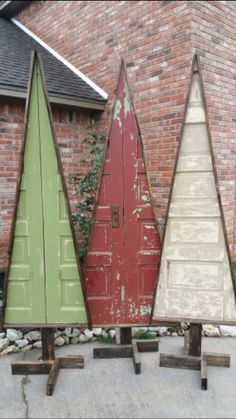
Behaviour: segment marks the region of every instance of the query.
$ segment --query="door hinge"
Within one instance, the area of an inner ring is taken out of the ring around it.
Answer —
[[[125,301],[125,286],[122,286],[121,289],[121,300],[122,302]]]

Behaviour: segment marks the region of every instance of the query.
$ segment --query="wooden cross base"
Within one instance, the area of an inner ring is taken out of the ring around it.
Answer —
[[[139,352],[157,352],[159,349],[159,338],[154,340],[150,340],[146,341],[140,340],[134,340],[128,345],[110,346],[98,348],[94,348],[93,353],[94,359],[123,358],[133,358],[135,374],[141,374],[141,362]]]
[[[200,370],[201,372],[201,390],[207,390],[208,383],[207,376],[207,366],[212,366],[225,367],[230,368],[230,356],[226,354],[205,353],[201,351],[202,337],[201,330],[202,332],[202,324],[190,324],[190,328],[189,335],[185,335],[184,340],[184,349],[185,355],[167,354],[160,354],[160,367],[177,368],[183,369]]]
[[[55,357],[54,333],[52,328],[41,328],[42,342],[42,360],[38,361],[19,361],[12,363],[11,367],[13,376],[14,375],[45,374],[48,374],[48,378],[46,386],[46,393],[48,396],[52,395],[54,390],[59,372],[61,368],[65,369],[74,368],[84,368],[84,356],[78,356],[70,355],[62,357]]]
[[[222,355],[223,354],[207,353],[202,353],[201,357],[190,356],[188,355],[164,354],[160,353],[160,367],[177,368],[183,369],[200,370],[201,372],[201,390],[207,390],[208,381],[207,380],[207,366],[230,367],[230,356],[226,354]]]
[[[70,368],[84,368],[84,356],[66,356],[64,357],[58,357],[53,360],[31,361],[20,361],[16,362],[11,365],[13,375],[18,375],[41,374],[48,374],[48,378],[46,386],[46,394],[50,397],[53,393],[59,372],[61,368],[67,369]]]

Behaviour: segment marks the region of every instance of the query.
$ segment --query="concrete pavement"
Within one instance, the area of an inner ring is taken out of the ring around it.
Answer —
[[[20,359],[30,359],[35,360],[40,354],[40,350],[32,350],[24,355],[21,353],[9,355],[0,360],[0,375],[1,379],[0,398],[0,418],[7,418],[236,418],[236,338],[231,337],[203,338],[203,350],[231,354],[231,368],[208,367],[208,390],[203,392],[200,388],[200,371],[195,371],[159,368],[159,353],[141,353],[142,371],[141,375],[135,375],[132,359],[93,359],[93,347],[101,344],[93,343],[70,345],[57,349],[57,355],[74,354],[80,354],[85,356],[85,368],[81,370],[61,370],[58,379],[53,396],[49,397],[45,395],[45,387],[47,376],[11,376],[10,365],[13,360]],[[160,345],[160,352],[182,353],[183,347],[183,337],[162,337]]]

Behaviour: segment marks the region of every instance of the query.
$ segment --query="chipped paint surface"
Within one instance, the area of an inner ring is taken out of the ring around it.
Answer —
[[[120,100],[118,98],[115,102],[113,116],[113,120],[117,120],[119,124],[120,129],[122,125],[121,119],[121,115],[122,105]]]
[[[131,105],[129,89],[127,81],[125,81],[124,84],[124,115],[126,118],[127,114],[131,111]],[[133,133],[131,133],[131,136],[133,136]]]
[[[103,171],[100,192],[97,205],[88,254],[86,261],[85,281],[89,307],[93,324],[112,324],[116,325],[149,324],[159,257],[159,242],[154,215],[151,205],[147,176],[143,159],[142,150],[136,120],[131,101],[125,70],[122,64],[117,90],[117,94],[111,128],[106,162]],[[110,208],[115,205],[119,207],[119,221],[118,226],[112,228],[112,212]]]
[[[154,309],[154,319],[198,320],[211,321],[220,323],[236,321],[236,307],[232,282],[219,205],[217,196],[205,114],[200,85],[199,73],[195,72],[192,81],[182,140],[173,187],[173,191],[163,248],[158,285]]]

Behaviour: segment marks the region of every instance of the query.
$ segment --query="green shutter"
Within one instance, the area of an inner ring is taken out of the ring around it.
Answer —
[[[33,75],[26,132],[26,139],[24,159],[24,170],[21,185],[14,237],[13,252],[9,274],[9,282],[7,296],[7,304],[4,323],[20,324],[25,323],[61,324],[76,323],[82,324],[87,323],[87,318],[72,234],[67,209],[65,197],[58,168],[58,164],[41,75],[38,63],[35,61]]]

